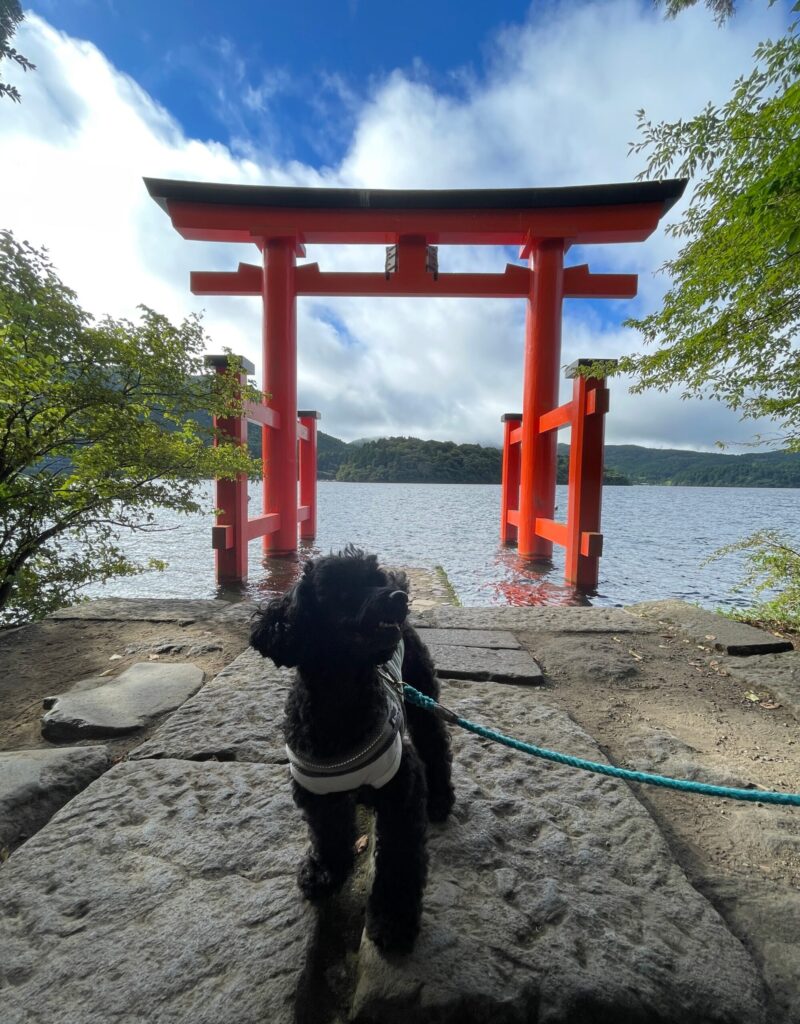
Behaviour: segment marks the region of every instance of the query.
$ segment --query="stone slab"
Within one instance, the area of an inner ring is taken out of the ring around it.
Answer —
[[[453,735],[456,805],[450,822],[429,830],[430,869],[421,933],[411,956],[384,959],[364,937],[351,948],[338,939],[352,919],[332,900],[318,916],[297,895],[293,874],[305,844],[304,828],[290,798],[285,766],[142,760],[117,765],[68,804],[0,870],[0,988],[4,989],[3,1024],[88,1024],[157,1021],[161,1024],[249,1024],[261,1021],[452,1024],[466,1022],[572,1024],[679,1022],[683,1024],[765,1024],[765,994],[754,963],[708,902],[688,884],[652,820],[626,784],[524,756],[458,730]],[[444,681],[443,700],[460,714],[555,749],[602,761],[596,744],[566,714],[550,706],[542,690],[508,690],[489,683]],[[241,660],[237,672],[260,686],[261,702],[278,714],[283,694],[261,660]]]
[[[510,632],[501,630],[479,629],[450,629],[424,628],[418,630],[419,636],[426,645],[442,645],[464,647],[473,647],[489,649],[498,649],[519,650],[521,645]]]
[[[800,933],[800,891],[759,879],[753,880],[739,876],[734,880],[703,880],[703,890],[724,914],[731,927],[745,936],[768,985],[770,994],[768,1020],[796,1024],[800,1019],[800,957],[798,953],[798,937]]]
[[[53,814],[96,778],[110,767],[111,761],[107,748],[100,746],[64,749],[37,749],[0,752],[0,849],[12,850],[29,838],[49,820]]]
[[[220,600],[160,599],[153,598],[105,598],[76,604],[53,612],[48,618],[56,620],[172,622],[185,625],[214,618],[236,621],[249,619],[255,609],[255,605],[247,602],[233,603]]]
[[[599,687],[630,687],[636,685],[641,675],[640,662],[631,654],[639,645],[636,637],[618,630],[573,632],[567,636],[557,633],[537,634],[531,637],[531,647],[549,680],[568,686],[580,681]]]
[[[293,670],[275,668],[272,662],[251,649],[247,649],[164,722],[146,742],[129,754],[130,759],[163,758],[183,758],[189,760],[217,760],[271,763],[286,763],[282,730],[283,706],[293,679]]]
[[[421,934],[411,955],[401,960],[383,959],[365,937],[359,953],[351,1020],[360,1023],[489,1021],[495,1024],[588,1024],[598,1022],[709,1024],[762,1024],[765,1020],[765,993],[754,963],[709,903],[688,883],[650,817],[626,784],[530,758],[457,730],[453,736],[457,801],[451,822],[431,830],[430,869]],[[565,714],[546,705],[546,690],[511,691],[483,683],[445,682],[442,700],[460,714],[547,747],[603,761],[597,745]]]
[[[663,600],[642,603],[630,606],[627,610],[632,614],[668,623],[679,628],[697,641],[730,655],[740,656],[759,655],[792,650],[792,644],[764,631],[721,615],[714,613],[679,600]]]
[[[793,650],[781,653],[761,655],[757,658],[739,659],[728,659],[720,666],[736,680],[745,684],[755,691],[767,690],[771,693],[800,721],[800,651]]]
[[[45,713],[42,717],[42,736],[55,742],[68,742],[83,738],[107,737],[123,735],[140,728],[159,715],[175,709],[199,689],[204,679],[204,672],[195,665],[147,662],[132,665],[117,677],[92,688],[83,688],[80,682],[70,692],[44,699]]]
[[[314,913],[298,897],[294,874],[305,843],[304,828],[292,803],[283,768],[252,765],[194,765],[181,760],[119,764],[62,809],[43,830],[11,856],[0,872],[0,983],[3,1024],[139,1024],[143,1021],[179,1024],[294,1024],[305,999],[306,948],[315,938]]]
[[[437,672],[440,677],[534,685],[540,685],[544,682],[540,667],[526,651],[431,644],[428,648],[436,666]]]
[[[547,632],[570,634],[575,633],[654,633],[659,629],[656,625],[619,608],[580,606],[550,607],[525,607],[507,606],[485,607],[459,607],[441,606],[413,616],[411,622],[417,628],[452,628]]]
[[[683,741],[667,730],[656,728],[643,724],[635,724],[630,727],[622,745],[622,758],[619,763],[630,769],[715,785],[741,789],[756,788],[747,777],[736,774]],[[751,811],[749,803],[746,810]]]

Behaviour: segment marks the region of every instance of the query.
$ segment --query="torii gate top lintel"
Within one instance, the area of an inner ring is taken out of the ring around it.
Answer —
[[[401,237],[417,237],[431,244],[456,245],[463,244],[524,245],[532,238],[563,238],[575,243],[642,241],[651,234],[660,219],[682,194],[687,181],[680,179],[659,181],[542,188],[426,190],[391,190],[234,185],[145,178],[147,190],[170,217],[175,228],[187,239],[237,242],[274,237],[294,237],[298,243],[394,244]]]

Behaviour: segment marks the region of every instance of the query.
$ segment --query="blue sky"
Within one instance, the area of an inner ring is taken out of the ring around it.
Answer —
[[[18,32],[16,46],[38,65],[30,75],[2,69],[23,94],[23,103],[0,108],[0,142],[15,158],[0,163],[0,221],[36,244],[47,244],[63,277],[93,312],[133,316],[140,301],[177,318],[203,308],[212,350],[227,344],[260,365],[260,310],[256,299],[196,299],[188,293],[188,273],[196,269],[228,269],[257,255],[254,248],[184,242],[143,190],[142,175],[240,183],[412,188],[501,187],[583,184],[634,179],[643,160],[627,156],[640,106],[655,120],[692,116],[709,101],[723,102],[736,76],[749,69],[756,42],[785,29],[787,5],[742,0],[736,18],[720,29],[702,4],[670,22],[640,0],[576,0],[527,4],[514,0],[392,4],[371,0],[212,3],[183,0],[38,0]],[[399,433],[498,444],[501,413],[520,408],[524,308],[522,302],[465,300],[302,300],[299,311],[299,405],[323,412],[322,429],[346,438]],[[588,261],[594,271],[639,273],[639,297],[631,302],[567,302],[564,311],[563,364],[583,355],[611,357],[638,348],[637,336],[620,325],[626,316],[655,308],[667,282],[654,272],[676,245],[661,229],[644,245],[583,247],[568,262]],[[717,439],[743,441],[756,431],[713,402],[681,403],[677,394],[633,396],[617,381],[606,432],[609,442],[708,449]],[[316,247],[307,255],[327,269],[377,269],[383,256],[372,247]],[[500,250],[450,248],[439,253],[444,270],[498,270],[515,254]]]
[[[184,0],[125,2],[110,0],[50,0],[37,6],[53,25],[78,38],[91,39],[117,67],[131,75],[179,120],[186,131],[201,138],[221,138],[235,141],[244,132],[248,137],[277,139],[281,156],[314,162],[339,159],[345,151],[349,116],[376,83],[398,68],[424,77],[440,90],[460,92],[466,78],[480,74],[496,31],[527,19],[529,5],[521,0],[509,0],[499,5],[483,2],[445,2],[362,0],[305,0],[296,3],[251,1],[222,4]],[[542,3],[537,17],[542,17],[547,5]]]

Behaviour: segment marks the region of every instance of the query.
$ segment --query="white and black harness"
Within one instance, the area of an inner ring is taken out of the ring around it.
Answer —
[[[312,760],[301,756],[286,745],[291,777],[304,789],[319,795],[355,790],[362,786],[380,788],[389,782],[399,769],[402,756],[402,740],[405,729],[405,711],[403,697],[402,664],[404,652],[403,638],[389,661],[378,667],[386,701],[386,717],[377,732],[362,746],[345,756],[340,755],[335,758]]]

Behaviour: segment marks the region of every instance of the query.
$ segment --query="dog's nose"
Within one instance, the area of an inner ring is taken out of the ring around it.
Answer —
[[[396,613],[405,613],[408,609],[408,596],[403,590],[396,590],[389,595],[388,599],[391,609]]]

